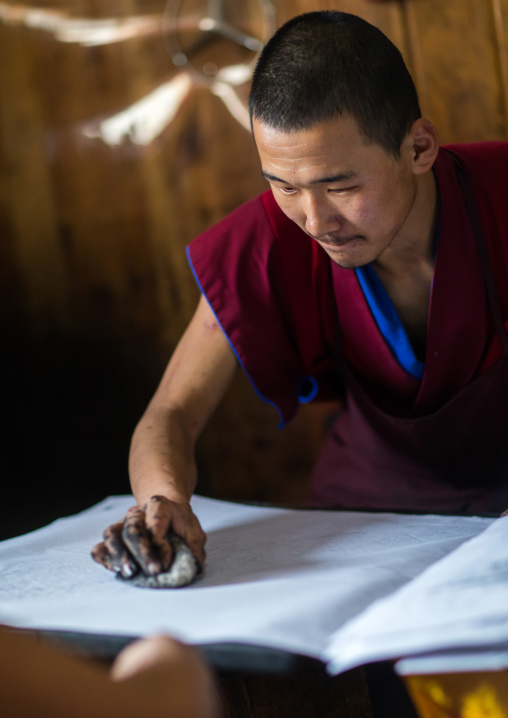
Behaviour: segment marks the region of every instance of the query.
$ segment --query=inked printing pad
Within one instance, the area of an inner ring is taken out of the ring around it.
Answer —
[[[173,550],[174,558],[169,570],[154,576],[149,576],[141,572],[130,578],[124,578],[121,574],[117,574],[117,578],[132,585],[139,587],[156,588],[178,588],[191,584],[196,578],[199,571],[198,564],[190,549],[182,539],[174,534],[169,536],[169,541]]]

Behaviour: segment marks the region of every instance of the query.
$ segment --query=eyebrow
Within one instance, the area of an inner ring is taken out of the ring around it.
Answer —
[[[347,181],[356,177],[356,174],[353,172],[346,172],[330,176],[319,178],[311,182],[311,184],[315,184],[330,183]],[[290,184],[292,183],[287,181],[269,173],[262,170],[262,174],[267,180],[272,181],[278,182],[284,184]]]

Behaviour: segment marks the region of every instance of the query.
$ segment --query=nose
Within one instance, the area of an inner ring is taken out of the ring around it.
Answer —
[[[340,219],[337,215],[336,209],[330,205],[325,196],[309,193],[305,199],[304,205],[305,219],[305,230],[313,237],[318,239],[331,231],[336,231],[340,229],[341,223]]]

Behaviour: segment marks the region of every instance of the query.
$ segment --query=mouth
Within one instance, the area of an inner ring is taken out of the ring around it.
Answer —
[[[344,246],[356,240],[362,240],[365,238],[361,235],[351,235],[347,236],[339,237],[334,237],[323,239],[315,238],[319,243],[321,245],[329,249],[336,249]]]

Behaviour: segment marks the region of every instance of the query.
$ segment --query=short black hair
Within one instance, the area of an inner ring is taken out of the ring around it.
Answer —
[[[399,157],[401,144],[411,126],[421,115],[416,88],[399,50],[379,29],[355,15],[337,11],[316,11],[294,17],[281,27],[268,42],[260,55],[253,77],[249,100],[250,116],[271,127],[286,132],[310,128],[315,125],[348,114],[355,119],[360,131],[367,140],[380,145],[395,158]]]

